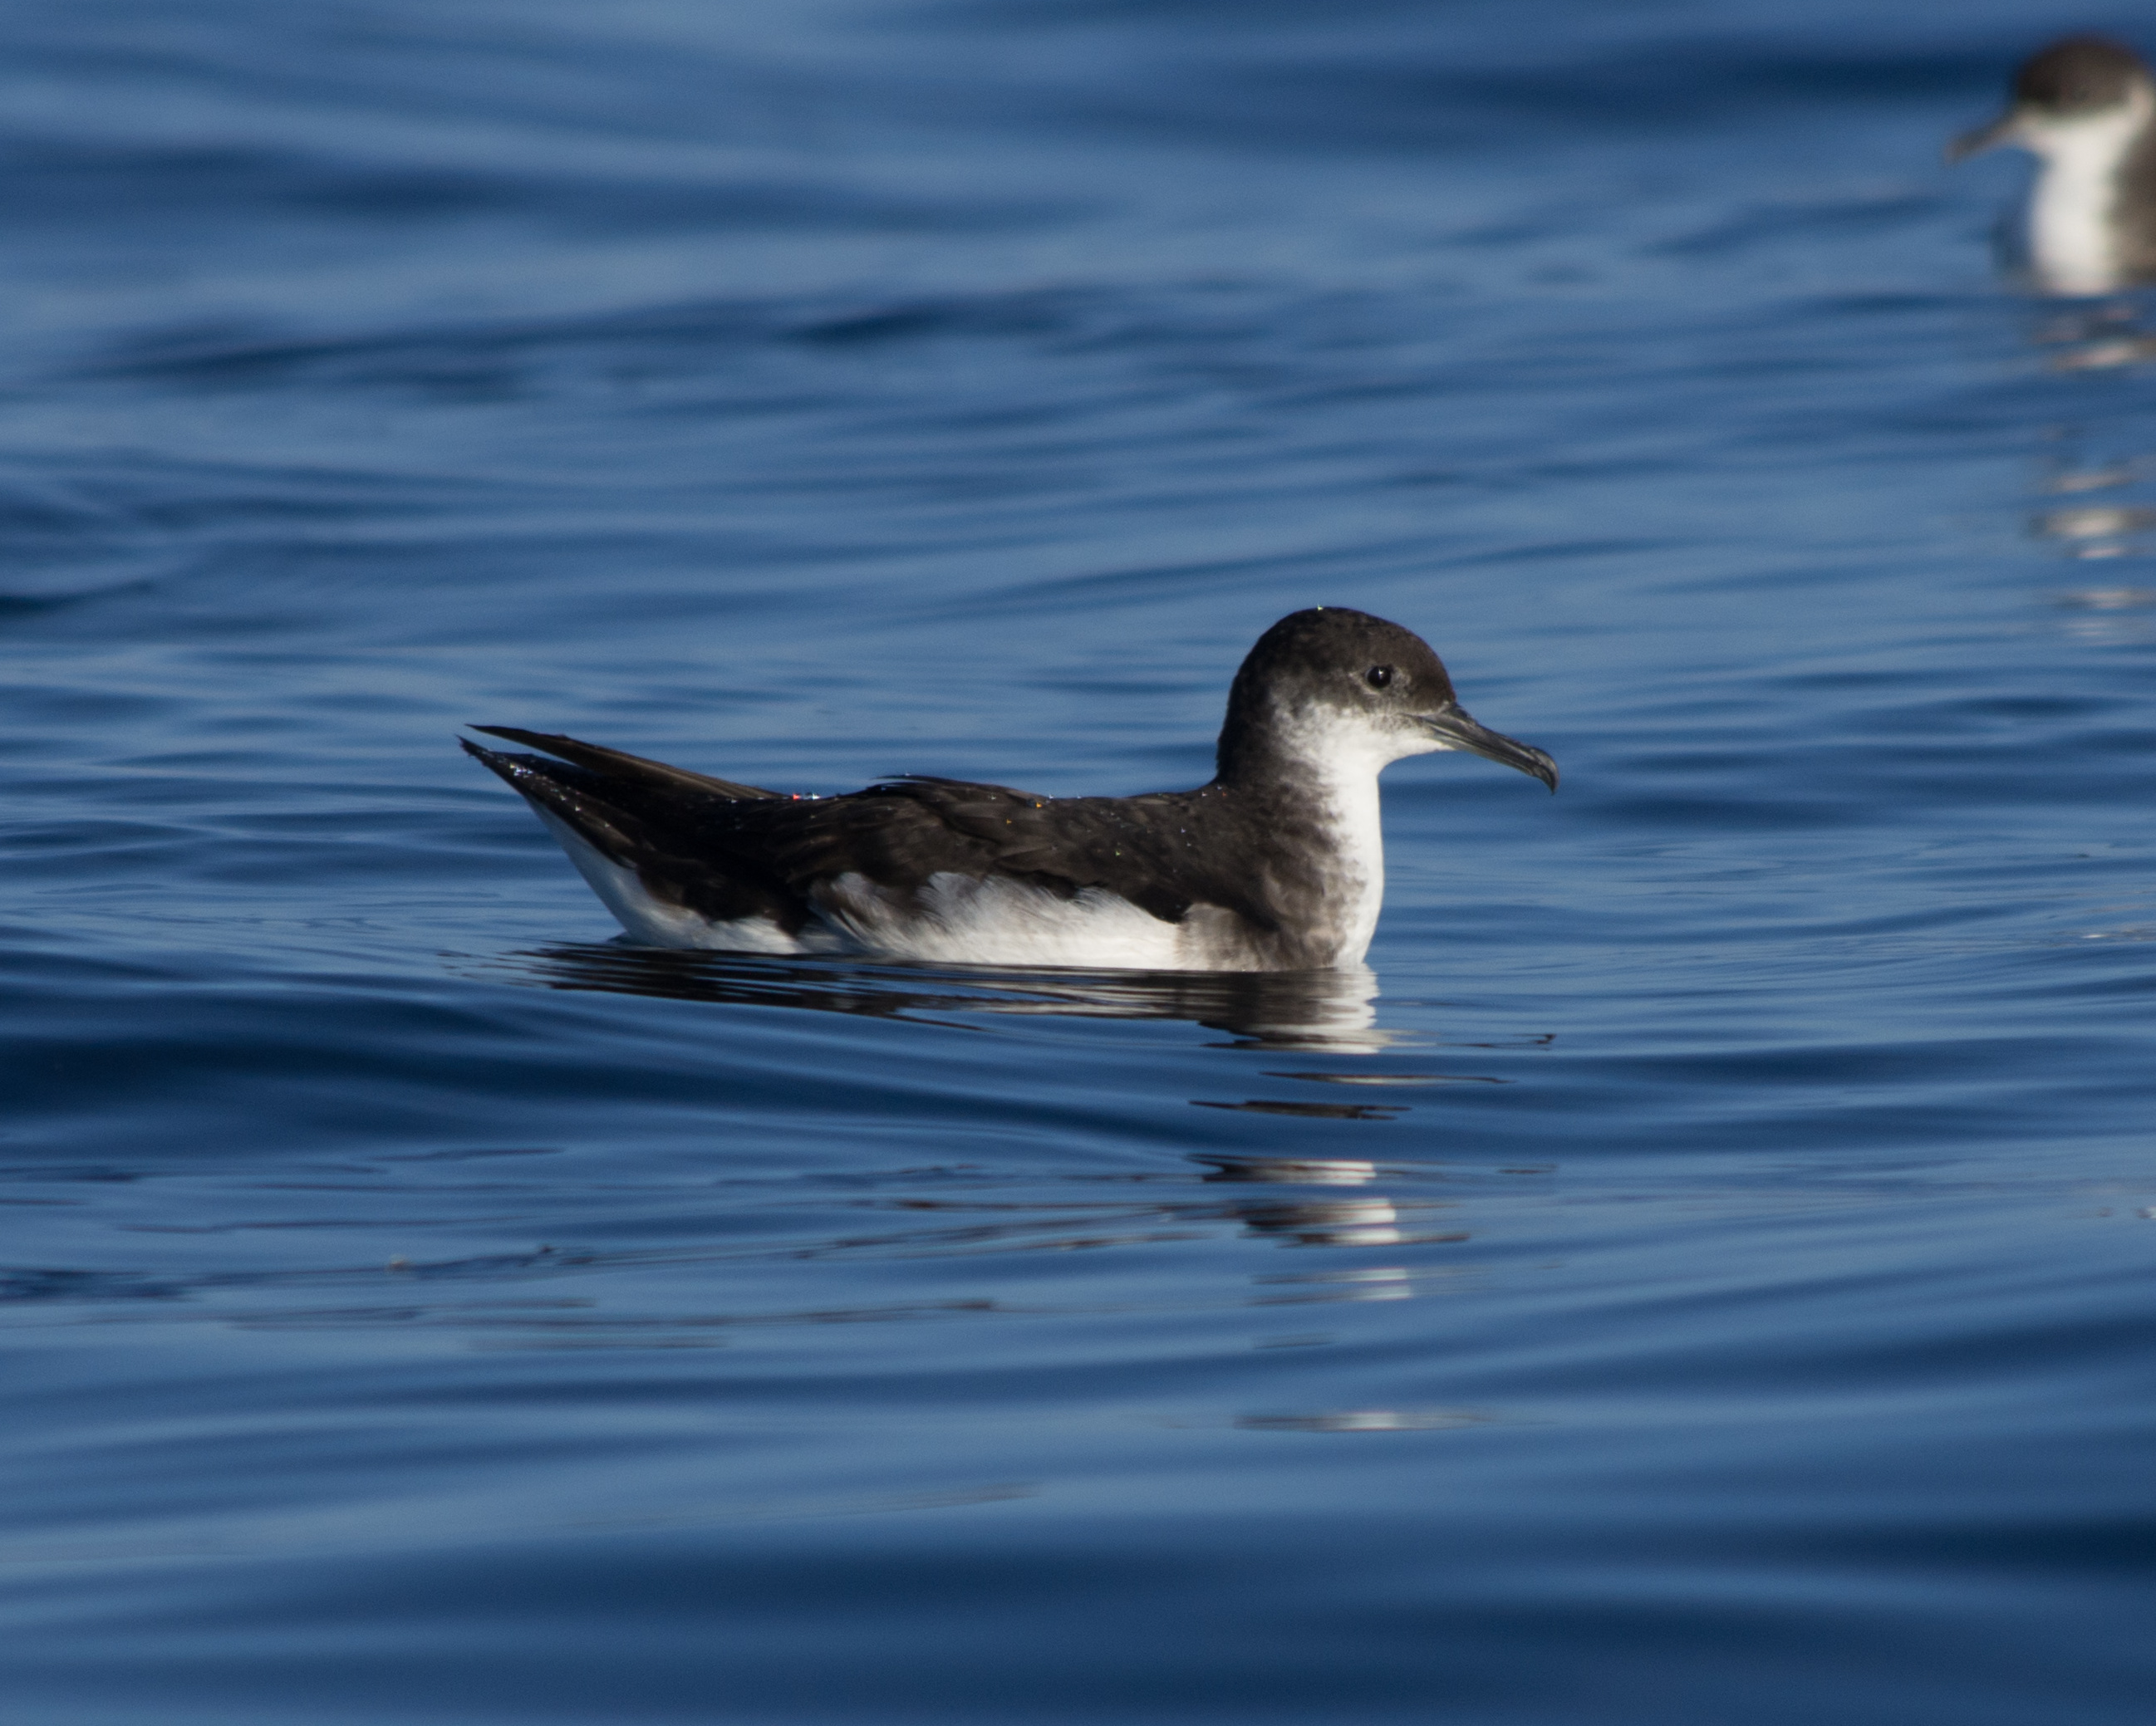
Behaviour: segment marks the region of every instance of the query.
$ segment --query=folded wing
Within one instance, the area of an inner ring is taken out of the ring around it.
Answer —
[[[1194,905],[1219,906],[1268,931],[1276,922],[1241,884],[1197,866],[1189,835],[1204,793],[1164,793],[1132,798],[1049,798],[1003,786],[927,777],[900,778],[844,796],[801,798],[705,776],[558,735],[502,727],[475,727],[556,758],[495,751],[467,741],[463,746],[536,806],[614,864],[632,870],[654,899],[717,922],[763,917],[791,935],[814,917],[816,886],[855,874],[902,895],[916,893],[937,875],[1013,878],[1065,899],[1092,888],[1116,894],[1163,921],[1179,924]]]

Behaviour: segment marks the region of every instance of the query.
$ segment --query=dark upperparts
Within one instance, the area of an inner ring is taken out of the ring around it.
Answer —
[[[2014,85],[2014,102],[2062,115],[2092,112],[2125,102],[2136,80],[2146,80],[2149,75],[2141,59],[2130,49],[2107,38],[2091,35],[2069,38],[2053,44],[2030,58],[2019,69]]]
[[[1254,834],[1226,832],[1245,812],[1212,789],[1127,797],[1045,798],[1003,786],[924,777],[896,779],[839,796],[797,799],[765,792],[748,798],[665,780],[663,765],[623,755],[611,770],[490,750],[467,741],[464,748],[665,901],[717,922],[764,916],[790,935],[811,919],[810,894],[817,883],[850,872],[892,889],[916,890],[938,873],[1009,875],[1066,899],[1091,886],[1111,892],[1165,921],[1179,922],[1195,902],[1219,905],[1269,930],[1275,920],[1237,869],[1216,864],[1245,861]],[[570,739],[551,739],[539,745],[558,755]],[[536,742],[543,734],[518,733],[518,740]]]

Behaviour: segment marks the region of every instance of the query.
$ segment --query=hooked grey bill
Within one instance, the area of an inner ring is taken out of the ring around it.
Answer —
[[[1957,163],[1974,155],[2012,141],[2019,130],[2021,116],[2018,108],[2011,109],[1988,124],[1958,136],[1947,144],[1944,153],[1948,163]]]
[[[1558,772],[1553,758],[1544,751],[1485,727],[1455,704],[1448,704],[1435,712],[1416,715],[1420,723],[1449,746],[1473,753],[1542,780],[1553,793],[1558,786]]]

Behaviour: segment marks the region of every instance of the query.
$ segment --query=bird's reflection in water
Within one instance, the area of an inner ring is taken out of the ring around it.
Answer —
[[[2148,556],[2151,533],[2156,533],[2156,503],[2150,499],[2152,480],[2156,482],[2156,460],[2146,455],[2097,455],[2079,448],[2085,433],[2063,428],[2056,434],[2062,446],[2040,484],[2051,502],[2031,518],[2031,530],[2078,565]],[[2126,578],[2123,569],[2104,581],[2051,592],[2047,597],[2062,617],[2064,633],[2093,645],[2143,643],[2153,636],[2151,612],[2156,612],[2156,586]],[[2110,364],[2156,359],[2156,345],[2147,352],[2117,351]]]
[[[1402,1040],[1376,1026],[1377,981],[1369,968],[1293,973],[1122,972],[955,967],[684,951],[617,943],[556,945],[480,962],[475,968],[555,989],[628,994],[697,1001],[787,1007],[961,1026],[972,1015],[1022,1015],[1188,1021],[1230,1034],[1239,1047],[1374,1053]]]
[[[613,943],[557,946],[480,962],[475,969],[553,989],[631,994],[692,1001],[791,1007],[978,1028],[980,1015],[1013,1014],[1188,1021],[1229,1032],[1236,1047],[1294,1048],[1325,1053],[1371,1054],[1398,1042],[1375,1024],[1376,978],[1365,968],[1337,973],[1196,974],[1018,971],[698,953]],[[1197,1153],[1206,1196],[1031,1204],[997,1196],[909,1195],[897,1202],[909,1221],[903,1232],[850,1235],[808,1250],[979,1252],[1082,1240],[1092,1246],[1209,1222],[1238,1225],[1246,1237],[1290,1248],[1389,1248],[1466,1241],[1466,1232],[1430,1230],[1428,1214],[1457,1210],[1455,1199],[1406,1199],[1367,1190],[1388,1173],[1369,1160]],[[1268,1278],[1260,1304],[1407,1299],[1424,1277],[1454,1273],[1386,1266]],[[1385,1120],[1403,1105],[1337,1103],[1291,1104],[1261,1100],[1209,1106],[1335,1121]],[[1398,1075],[1400,1083],[1454,1083],[1456,1075]],[[1279,1077],[1319,1080],[1333,1075],[1296,1071]]]
[[[1361,1247],[1454,1242],[1469,1238],[1465,1232],[1435,1232],[1414,1231],[1405,1212],[1439,1208],[1433,1201],[1409,1207],[1378,1194],[1349,1198],[1294,1199],[1285,1196],[1233,1206],[1233,1212],[1251,1236],[1278,1237],[1285,1244],[1315,1247]],[[1192,1159],[1209,1169],[1204,1181],[1341,1187],[1365,1186],[1378,1178],[1377,1166],[1364,1160],[1203,1155]],[[1397,1290],[1360,1298],[1398,1298],[1408,1293],[1404,1279]]]
[[[1364,1409],[1286,1415],[1252,1415],[1236,1417],[1235,1426],[1245,1430],[1328,1433],[1420,1432],[1442,1431],[1490,1424],[1496,1416],[1474,1410],[1413,1410]]]
[[[2032,525],[2037,536],[2056,542],[2066,556],[2080,563],[2146,557],[2148,535],[2156,527],[2156,508],[2114,499],[2056,507],[2036,515]],[[2052,592],[2051,602],[2062,613],[2066,634],[2099,645],[2138,642],[2151,637],[2151,612],[2156,612],[2156,586],[2116,579]],[[2055,493],[2086,494],[2133,484],[2144,478],[2144,464],[2128,463],[2100,467],[2070,468],[2051,476],[2046,489]]]
[[[2097,646],[2138,645],[2156,640],[2156,587],[2120,586],[2076,590],[2056,595],[2056,602],[2066,614],[2064,630],[2075,639]]]
[[[2123,295],[2050,317],[2031,332],[2035,345],[2050,350],[2049,368],[2061,371],[2088,371],[2120,369],[2156,361],[2156,338],[2144,328],[2137,299]]]
[[[1414,1233],[1403,1225],[1402,1206],[1373,1195],[1352,1200],[1306,1200],[1249,1206],[1240,1215],[1250,1233],[1282,1236],[1290,1245],[1359,1247],[1466,1241],[1467,1232]],[[1257,1303],[1276,1305],[1345,1301],[1395,1301],[1413,1298],[1419,1283],[1446,1272],[1392,1264],[1259,1277],[1266,1291]],[[1239,1415],[1235,1425],[1252,1431],[1342,1432],[1430,1431],[1483,1424],[1494,1417],[1479,1411],[1363,1409]],[[1361,1160],[1205,1156],[1194,1159],[1209,1166],[1206,1181],[1361,1187],[1378,1178],[1378,1165]],[[1321,1334],[1269,1339],[1270,1346],[1322,1345],[1333,1339]]]
[[[2061,426],[2052,430],[2053,448],[2037,486],[2048,502],[2030,521],[2035,536],[2054,542],[2065,555],[2076,561],[2097,561],[2133,556],[2139,550],[2136,539],[2156,525],[2156,510],[2147,500],[2147,482],[2156,476],[2156,468],[2145,455],[2099,452],[2087,448],[2088,433],[2079,428]]]
[[[2035,526],[2040,535],[2058,540],[2074,556],[2083,558],[2124,556],[2131,550],[2128,540],[2156,525],[2156,508],[2107,504],[2072,506],[2050,510],[2035,518]]]

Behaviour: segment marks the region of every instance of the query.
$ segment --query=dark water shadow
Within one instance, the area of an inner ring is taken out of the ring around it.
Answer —
[[[457,955],[452,961],[465,974],[563,991],[625,994],[698,1002],[793,1008],[933,1023],[956,1029],[984,1029],[965,1021],[983,1014],[1183,1021],[1228,1033],[1235,1047],[1374,1053],[1403,1040],[1376,1025],[1376,976],[1368,969],[1286,973],[1127,972],[913,965],[901,963],[693,952],[608,943],[557,945],[478,960]]]

